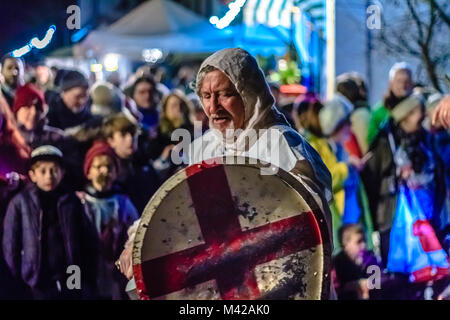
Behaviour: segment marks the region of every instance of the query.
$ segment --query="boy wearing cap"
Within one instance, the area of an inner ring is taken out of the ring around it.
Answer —
[[[117,177],[117,173],[119,169],[119,163],[113,151],[108,144],[102,141],[96,141],[86,154],[84,165],[84,173],[89,182],[83,191],[78,194],[84,206],[85,211],[92,226],[96,229],[99,252],[97,286],[97,297],[103,299],[120,299],[124,297],[126,284],[123,278],[114,266],[114,262],[119,258],[123,246],[127,239],[127,229],[138,217],[137,211],[128,196],[120,193],[114,184]]]
[[[93,257],[91,253],[92,243],[92,237],[87,220],[83,215],[81,203],[74,193],[65,194],[61,188],[60,183],[64,175],[63,156],[60,150],[50,145],[44,145],[34,150],[31,154],[29,176],[32,183],[19,192],[9,203],[3,226],[4,230],[2,242],[5,259],[15,281],[24,286],[31,299],[65,299],[86,297],[90,289],[95,270],[91,265]],[[77,265],[81,271],[81,289],[69,289],[67,283],[67,268],[72,265]]]

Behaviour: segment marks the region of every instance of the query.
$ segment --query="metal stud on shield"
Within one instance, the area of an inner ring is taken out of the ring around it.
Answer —
[[[226,165],[220,159],[213,164],[204,163],[191,166],[172,176],[158,191],[149,202],[143,213],[135,240],[133,252],[133,269],[137,288],[140,299],[327,299],[329,294],[330,240],[323,212],[300,181],[290,174],[280,169],[276,175],[260,175],[261,164],[250,164],[247,158],[242,164]]]

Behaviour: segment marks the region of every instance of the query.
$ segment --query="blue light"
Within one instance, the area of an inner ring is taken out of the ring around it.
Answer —
[[[210,18],[209,22],[217,27],[217,28],[222,29],[227,27],[236,17],[240,12],[247,0],[234,0],[236,1],[232,2],[228,5],[229,9],[225,16],[219,19],[218,17],[214,16]]]
[[[30,52],[32,47],[32,45],[31,44],[27,44],[27,45],[19,49],[17,49],[12,52],[12,56],[16,58],[18,58]]]
[[[38,49],[42,49],[46,47],[50,42],[56,29],[56,28],[53,24],[48,30],[46,33],[46,34],[42,40],[40,40],[36,37],[35,37],[30,41],[32,45]]]
[[[21,48],[13,51],[12,54],[14,57],[18,58],[30,52],[32,49],[34,47],[38,49],[42,49],[46,47],[50,43],[54,33],[56,31],[56,27],[57,26],[54,25],[50,26],[42,40],[40,40],[36,37],[32,38],[28,44]]]
[[[85,27],[76,32],[71,36],[71,41],[75,43],[79,41],[88,33],[89,29],[88,27]]]

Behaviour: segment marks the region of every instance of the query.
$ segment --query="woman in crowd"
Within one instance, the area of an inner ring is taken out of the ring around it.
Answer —
[[[172,141],[171,137],[173,132],[178,129],[183,129],[188,131],[192,138],[193,134],[193,126],[190,120],[190,115],[193,108],[190,103],[182,92],[178,90],[174,90],[162,99],[162,110],[157,138],[150,141],[153,155],[159,155],[153,162],[154,167],[159,173],[162,180],[165,180],[177,170],[178,166],[173,163],[170,158],[171,151],[176,143]]]

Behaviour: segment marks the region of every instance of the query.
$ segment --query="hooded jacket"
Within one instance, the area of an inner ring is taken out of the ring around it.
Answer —
[[[243,100],[245,111],[245,115],[243,132],[237,137],[236,141],[230,141],[215,130],[209,130],[201,137],[192,142],[188,154],[190,164],[198,163],[212,158],[226,156],[242,156],[258,159],[272,164],[291,173],[307,187],[314,194],[319,205],[328,208],[327,201],[332,199],[331,186],[331,175],[319,155],[300,134],[289,125],[285,118],[275,107],[274,100],[264,76],[255,59],[247,52],[239,48],[231,48],[219,51],[209,57],[202,63],[197,78],[197,95],[200,89],[198,85],[205,73],[205,69],[209,66],[216,68],[225,74],[233,84]],[[257,139],[247,139],[255,129],[257,133]],[[329,211],[326,208],[328,225],[331,226]]]

